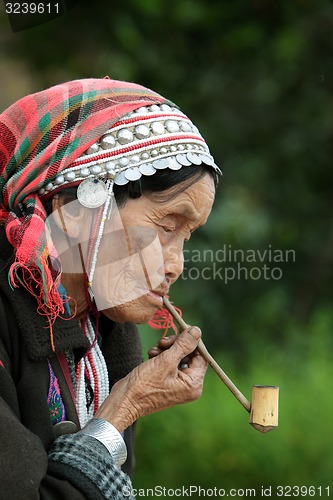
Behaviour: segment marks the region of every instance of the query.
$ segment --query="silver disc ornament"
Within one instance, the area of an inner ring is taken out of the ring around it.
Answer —
[[[90,178],[82,181],[79,185],[77,191],[77,197],[80,203],[84,206],[88,208],[97,208],[103,205],[107,199],[108,191],[105,183],[101,180],[97,178]]]

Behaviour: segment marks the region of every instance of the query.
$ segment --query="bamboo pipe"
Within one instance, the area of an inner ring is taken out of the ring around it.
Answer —
[[[261,432],[267,432],[274,429],[278,424],[278,387],[274,386],[253,386],[252,393],[252,406],[250,403],[234,384],[210,354],[200,338],[197,348],[199,352],[212,368],[222,381],[241,404],[250,414],[250,424],[257,430]],[[167,298],[163,296],[163,302],[165,307],[170,313],[183,331],[190,327],[177,312]]]
[[[238,389],[210,354],[204,344],[200,338],[197,348],[199,352],[212,368],[219,377],[245,409],[250,413],[251,407],[249,401],[245,397]],[[177,322],[179,324],[180,328],[184,330],[190,327],[183,319],[173,307],[167,298],[163,296],[163,301],[166,308]]]

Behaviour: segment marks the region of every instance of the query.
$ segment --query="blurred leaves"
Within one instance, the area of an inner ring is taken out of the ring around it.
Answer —
[[[147,417],[140,423],[137,445],[144,467],[140,466],[134,482],[140,488],[161,485],[172,488],[191,485],[199,485],[204,488],[254,488],[259,489],[263,486],[298,485],[332,486],[331,478],[333,437],[331,431],[332,400],[329,396],[333,389],[331,358],[333,343],[331,335],[333,325],[331,310],[320,310],[313,321],[301,331],[297,325],[290,325],[288,332],[288,343],[278,351],[271,344],[255,341],[251,345],[250,366],[244,370],[237,370],[226,353],[218,356],[217,360],[247,398],[251,398],[251,384],[279,385],[280,392],[279,427],[268,434],[260,434],[248,424],[248,415],[211,370],[207,373],[203,395],[199,401]],[[143,336],[145,343],[150,344],[147,331]]]

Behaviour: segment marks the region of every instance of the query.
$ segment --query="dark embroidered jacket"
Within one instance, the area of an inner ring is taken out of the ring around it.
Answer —
[[[0,228],[0,441],[0,500],[31,498],[70,500],[88,498],[122,498],[121,489],[128,482],[128,478],[116,469],[112,463],[108,463],[109,457],[104,446],[92,438],[75,440],[69,435],[56,439],[49,412],[47,401],[50,382],[50,372],[48,360],[59,383],[67,419],[79,425],[74,403],[61,367],[50,346],[49,335],[44,318],[37,314],[35,299],[21,289],[11,289],[8,283],[8,264],[11,259],[11,248],[5,237],[3,228]],[[103,340],[102,348],[108,368],[110,384],[123,377],[142,361],[140,340],[135,326],[129,323],[117,324],[103,317],[100,323],[100,330]],[[57,319],[54,325],[54,341],[57,352],[73,351],[76,357],[82,356],[87,348],[87,341],[77,321]],[[133,426],[125,431],[125,438],[128,450],[128,459],[123,468],[126,473],[131,474],[133,467]],[[103,484],[97,484],[96,475],[87,470],[94,461]],[[62,458],[62,451],[67,445],[68,455]]]

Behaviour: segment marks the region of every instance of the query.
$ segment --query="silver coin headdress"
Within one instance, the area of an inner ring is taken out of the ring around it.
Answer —
[[[178,109],[167,104],[138,108],[124,117],[105,133],[65,170],[39,191],[40,196],[49,195],[55,190],[62,189],[67,186],[79,184],[78,193],[78,199],[84,206],[95,208],[102,205],[106,200],[108,190],[106,184],[107,179],[117,185],[124,185],[131,181],[135,181],[144,176],[150,176],[163,169],[178,170],[184,166],[199,165],[203,164],[213,168],[217,173],[221,173],[213,158],[205,141],[196,127],[187,116]]]
[[[93,284],[99,248],[104,231],[104,226],[112,207],[113,185],[123,186],[132,181],[137,181],[143,176],[151,176],[160,170],[168,169],[175,170],[194,165],[205,165],[212,168],[217,174],[221,173],[213,158],[205,141],[196,127],[185,114],[178,109],[167,104],[155,105],[141,107],[127,114],[106,132],[69,166],[38,192],[41,197],[50,195],[67,187],[78,185],[77,198],[80,204],[89,208],[100,208],[101,212],[95,231],[96,236],[93,241],[93,248],[86,265],[88,281],[88,290],[92,299],[96,299]]]

